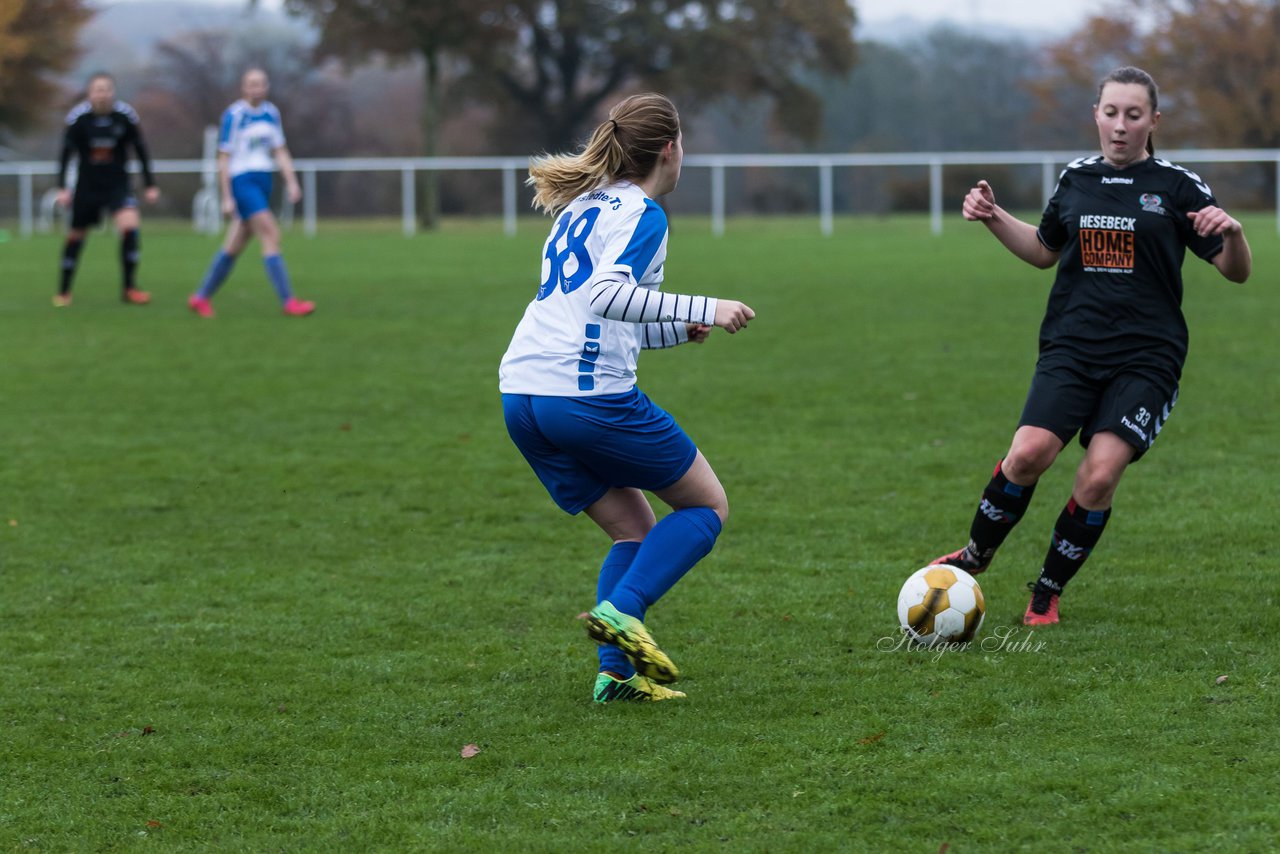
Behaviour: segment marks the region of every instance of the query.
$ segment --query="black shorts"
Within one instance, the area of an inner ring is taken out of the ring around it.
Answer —
[[[1087,447],[1093,436],[1100,432],[1113,433],[1136,449],[1134,460],[1140,458],[1152,445],[1169,417],[1177,399],[1178,383],[1173,376],[1156,368],[1135,366],[1112,367],[1088,365],[1068,357],[1057,355],[1039,360],[1018,426],[1035,426],[1050,430],[1066,444],[1079,431],[1081,444]]]
[[[125,181],[113,186],[101,187],[91,187],[77,186],[72,203],[71,229],[83,230],[94,226],[101,222],[104,209],[112,215],[124,208],[137,208],[137,201],[129,182]]]

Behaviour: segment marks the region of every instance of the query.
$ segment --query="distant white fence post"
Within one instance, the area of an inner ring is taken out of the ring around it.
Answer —
[[[824,236],[830,236],[833,232],[833,164],[829,161],[820,161],[819,166],[820,223],[821,231]]]
[[[931,231],[935,235],[943,234],[943,164],[940,158],[932,158],[929,163],[930,190]]]
[[[317,180],[315,168],[307,166],[302,168],[303,184],[303,198],[304,234],[308,237],[314,237],[316,233],[317,204],[316,193]]]
[[[18,173],[19,217],[20,223],[19,232],[22,237],[26,238],[31,236],[33,232],[33,213],[34,209],[33,198],[33,177],[30,169],[24,169]]]
[[[1042,162],[1041,171],[1042,208],[1047,207],[1056,186],[1055,164],[1051,159],[1046,159]]]
[[[725,229],[725,188],[724,183],[725,167],[723,162],[716,160],[710,165],[711,175],[711,215],[712,232],[715,237],[723,236]]]
[[[509,165],[503,169],[503,212],[504,234],[510,237],[516,235],[517,225],[517,190],[518,170],[520,166],[519,161],[511,161]]]
[[[402,226],[402,232],[405,237],[412,237],[416,232],[417,227],[416,214],[416,172],[412,166],[407,166],[401,169],[401,184],[402,206],[401,214]]]

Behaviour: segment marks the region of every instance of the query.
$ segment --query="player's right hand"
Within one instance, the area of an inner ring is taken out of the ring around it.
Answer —
[[[986,221],[992,219],[996,207],[994,193],[986,180],[979,180],[978,185],[971,189],[964,199],[962,209],[962,214],[967,221]]]
[[[731,334],[745,328],[750,320],[754,319],[755,313],[752,309],[743,303],[734,300],[718,299],[714,321],[714,325],[724,329]]]
[[[72,194],[70,190],[65,188],[63,189],[59,189],[55,198],[55,203],[57,207],[64,209],[68,208],[72,199]]]
[[[229,217],[235,214],[235,204],[234,199],[229,196],[224,196],[221,202],[221,211],[224,216]]]

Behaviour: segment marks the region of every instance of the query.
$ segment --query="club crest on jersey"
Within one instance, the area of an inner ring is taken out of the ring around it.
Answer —
[[[1161,196],[1155,194],[1145,193],[1140,196],[1140,201],[1143,211],[1164,215],[1166,212],[1164,207],[1162,207],[1162,200]]]

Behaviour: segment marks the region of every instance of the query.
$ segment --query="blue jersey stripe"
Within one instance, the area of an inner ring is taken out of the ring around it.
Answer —
[[[666,235],[667,229],[667,219],[664,211],[652,199],[645,199],[645,208],[626,248],[616,261],[617,265],[630,267],[634,279],[638,282],[643,278],[659,249]]]

